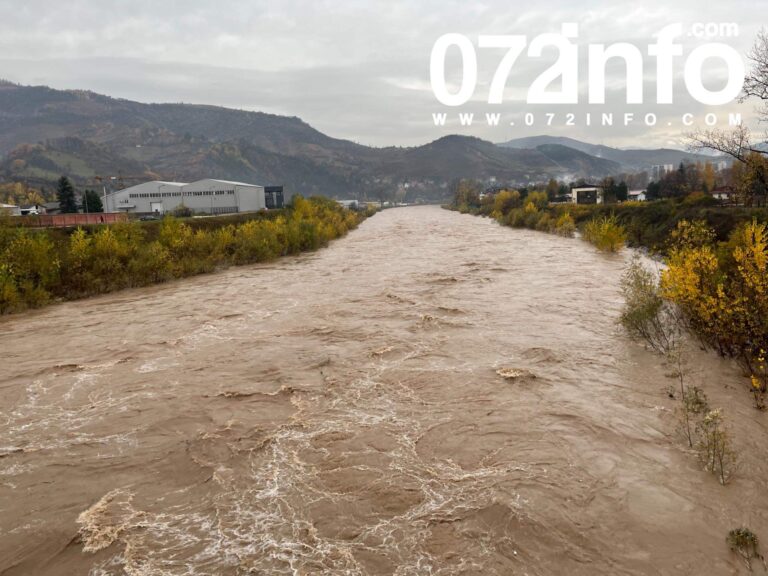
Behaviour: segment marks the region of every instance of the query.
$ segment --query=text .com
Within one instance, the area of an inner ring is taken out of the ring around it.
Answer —
[[[739,26],[735,23],[720,23],[710,22],[708,23],[696,23],[692,24],[689,30],[688,36],[698,38],[734,38],[739,36]]]

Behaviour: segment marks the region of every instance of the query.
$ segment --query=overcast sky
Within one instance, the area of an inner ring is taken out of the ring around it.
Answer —
[[[632,42],[646,52],[655,32],[677,21],[687,27],[696,22],[736,22],[741,30],[738,38],[681,39],[686,53],[705,41],[725,42],[746,55],[761,25],[768,25],[768,0],[740,0],[712,3],[695,0],[628,2],[593,0],[486,1],[300,0],[122,0],[0,0],[0,77],[24,84],[45,84],[57,88],[77,88],[145,102],[183,102],[212,104],[298,116],[326,134],[376,146],[421,144],[450,133],[470,134],[498,142],[514,137],[548,133],[619,146],[681,146],[680,116],[688,111],[701,121],[707,108],[692,101],[680,81],[676,84],[674,105],[655,105],[654,60],[646,56],[646,105],[623,105],[623,66],[609,66],[609,86],[615,89],[606,106],[531,106],[511,98],[500,105],[487,105],[488,85],[501,53],[478,49],[480,70],[475,98],[458,111],[475,113],[483,119],[486,112],[502,112],[504,127],[433,125],[432,112],[456,112],[437,103],[429,82],[429,56],[436,38],[449,31],[465,34],[476,44],[478,34],[525,34],[529,37],[560,30],[562,22],[578,22],[580,53],[585,56],[588,43]],[[643,126],[602,128],[583,126],[582,116],[587,110],[659,114],[659,124],[654,129]],[[512,73],[509,94],[518,94],[553,60],[545,56],[539,60],[523,57]],[[723,116],[739,110],[755,128],[753,104],[733,104],[710,110]],[[543,112],[577,113],[576,126],[566,127],[561,119],[546,127]],[[722,88],[722,67],[712,60],[707,87]],[[539,122],[530,129],[521,125],[523,112],[536,112]],[[449,71],[458,70],[458,58],[449,59]],[[582,63],[581,84],[586,83],[586,65]],[[681,75],[683,58],[677,59],[676,73]]]

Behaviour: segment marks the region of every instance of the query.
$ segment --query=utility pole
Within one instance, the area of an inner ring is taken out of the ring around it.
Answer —
[[[107,177],[95,176],[94,181],[102,185],[103,200],[102,205],[102,209],[104,213],[111,211],[108,206],[108,194],[106,184],[107,180],[112,181],[116,180],[117,178],[113,176]]]

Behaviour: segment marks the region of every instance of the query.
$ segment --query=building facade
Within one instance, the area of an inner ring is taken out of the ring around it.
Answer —
[[[663,178],[665,174],[670,173],[675,170],[675,166],[672,164],[660,164],[658,165],[653,165],[651,168],[651,173],[650,177],[652,181],[659,181]]]
[[[580,187],[571,189],[571,203],[578,204],[600,204],[604,203],[604,190],[600,187]]]
[[[109,194],[105,198],[105,212],[129,212],[149,214],[162,214],[173,211],[183,205],[194,213],[217,214],[226,214],[261,210],[267,208],[264,186],[214,179],[205,179],[190,183],[154,181],[144,183]],[[280,186],[280,200],[282,204],[282,190]]]
[[[284,207],[284,193],[283,186],[267,186],[264,188],[265,194],[265,203],[267,209],[276,209]]]
[[[21,210],[18,206],[9,204],[0,204],[0,212],[14,216],[21,216]]]

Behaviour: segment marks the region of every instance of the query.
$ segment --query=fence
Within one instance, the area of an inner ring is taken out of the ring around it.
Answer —
[[[42,215],[30,215],[19,217],[17,221],[23,225],[34,227],[61,227],[100,224],[112,224],[118,222],[123,222],[128,220],[128,215],[124,213],[68,213],[66,214]]]

